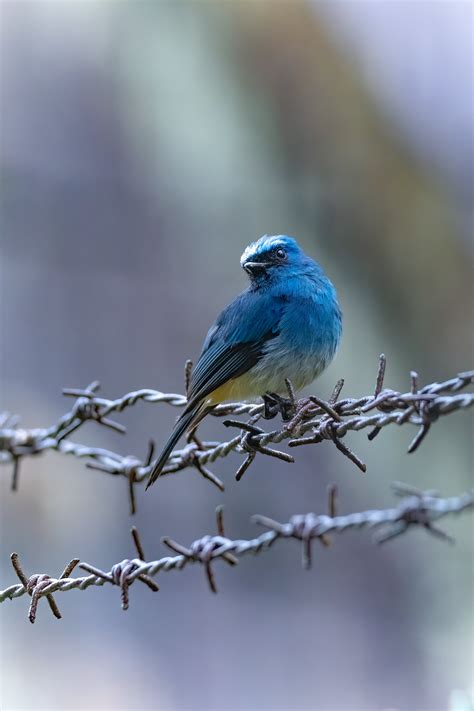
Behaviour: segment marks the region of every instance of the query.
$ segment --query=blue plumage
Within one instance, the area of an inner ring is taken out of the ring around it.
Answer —
[[[200,357],[192,374],[188,395],[188,404],[156,462],[146,488],[154,482],[161,472],[175,444],[185,431],[194,427],[217,403],[232,399],[248,399],[263,395],[267,392],[281,393],[285,391],[285,378],[289,378],[297,389],[309,384],[321,373],[334,357],[341,336],[342,324],[341,314],[334,287],[319,265],[303,253],[294,238],[282,236],[265,236],[248,246],[242,255],[241,264],[250,277],[250,286],[222,311],[205,339]]]

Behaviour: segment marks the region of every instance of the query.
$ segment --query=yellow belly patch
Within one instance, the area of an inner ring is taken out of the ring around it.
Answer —
[[[261,393],[256,386],[254,378],[249,373],[245,373],[241,376],[230,380],[215,390],[208,396],[207,401],[212,405],[221,403],[226,401],[237,400],[243,400],[259,396]]]

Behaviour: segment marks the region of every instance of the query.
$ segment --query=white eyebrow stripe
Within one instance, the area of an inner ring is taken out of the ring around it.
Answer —
[[[250,261],[252,257],[254,257],[272,249],[280,247],[285,247],[285,243],[280,236],[277,237],[266,237],[264,244],[265,248],[263,251],[260,247],[260,240],[251,244],[247,246],[242,255],[240,261],[242,266],[246,261]]]

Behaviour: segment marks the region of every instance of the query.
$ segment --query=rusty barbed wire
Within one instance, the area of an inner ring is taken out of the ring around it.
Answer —
[[[460,373],[449,380],[420,387],[417,375],[413,370],[410,375],[410,390],[403,393],[384,387],[386,363],[385,356],[381,355],[373,394],[365,397],[339,399],[345,381],[339,380],[328,402],[314,395],[297,400],[291,383],[287,380],[288,398],[268,395],[263,403],[232,403],[216,406],[211,415],[218,417],[248,415],[248,422],[225,418],[223,424],[227,427],[240,429],[239,434],[227,441],[201,441],[194,432],[184,447],[173,452],[161,475],[168,475],[192,467],[222,491],[225,484],[206,466],[233,452],[246,455],[235,475],[239,481],[258,455],[271,456],[287,462],[295,461],[291,454],[269,446],[286,441],[290,448],[330,441],[364,473],[367,466],[342,440],[348,431],[359,431],[369,428],[368,439],[373,440],[385,426],[411,424],[419,429],[408,449],[409,454],[417,449],[436,420],[441,416],[471,407],[474,403],[474,392],[461,392],[474,384],[474,371]],[[104,449],[73,442],[68,438],[86,422],[92,421],[122,433],[126,432],[122,424],[110,419],[110,415],[120,412],[141,402],[162,403],[181,408],[186,404],[186,396],[147,389],[135,391],[113,400],[98,396],[99,383],[95,381],[83,390],[71,388],[63,390],[64,395],[77,398],[72,408],[49,428],[21,429],[17,418],[6,414],[0,418],[0,463],[13,463],[12,490],[18,487],[19,464],[22,458],[51,450],[85,459],[87,467],[127,478],[131,513],[136,510],[134,486],[147,479],[153,466],[154,443],[149,443],[147,455],[143,460],[133,455],[123,455]],[[282,417],[282,427],[267,432],[256,423],[278,416]],[[190,361],[184,369],[189,379]]]
[[[114,565],[108,572],[74,558],[66,567],[60,577],[55,578],[45,574],[37,574],[27,577],[22,568],[17,553],[11,555],[12,566],[20,582],[0,591],[0,603],[27,595],[32,598],[27,617],[35,623],[39,600],[45,596],[55,617],[60,618],[61,614],[53,597],[54,593],[109,584],[120,588],[122,607],[125,611],[129,605],[129,589],[136,580],[143,582],[154,592],[160,590],[153,577],[165,572],[182,569],[190,563],[200,563],[204,568],[211,592],[217,592],[213,566],[216,561],[221,559],[231,566],[236,566],[241,557],[248,554],[257,554],[269,548],[279,540],[292,538],[302,542],[302,567],[310,568],[312,560],[312,544],[316,539],[326,548],[330,543],[329,534],[341,533],[350,529],[377,528],[376,542],[383,543],[404,533],[411,528],[420,526],[428,532],[452,544],[454,539],[434,525],[437,520],[449,514],[459,513],[474,507],[474,491],[449,498],[440,498],[435,491],[422,491],[398,482],[394,486],[396,494],[402,497],[397,507],[381,510],[371,510],[345,515],[336,515],[336,489],[334,485],[328,489],[328,514],[310,513],[292,516],[286,524],[260,515],[253,517],[255,523],[268,529],[257,538],[233,540],[225,536],[222,506],[216,509],[217,535],[206,535],[196,540],[187,547],[165,536],[162,541],[175,555],[146,562],[138,531],[132,527],[132,534],[137,553],[137,558],[125,559]],[[90,575],[77,578],[70,577],[73,569],[78,566]]]

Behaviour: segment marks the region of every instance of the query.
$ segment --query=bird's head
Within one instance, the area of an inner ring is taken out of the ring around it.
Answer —
[[[288,236],[283,235],[271,236],[265,235],[255,242],[250,244],[243,253],[240,262],[242,267],[249,275],[252,283],[264,282],[273,277],[287,275],[294,269],[299,268],[310,259],[304,254],[295,240]]]

